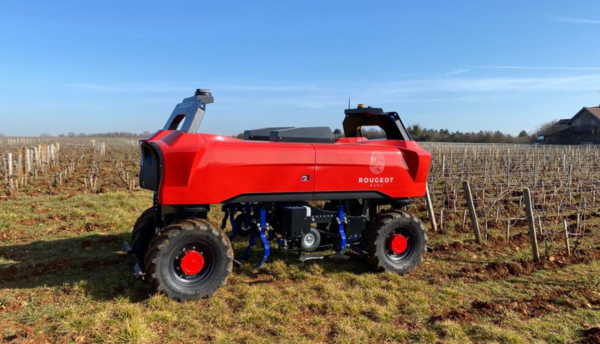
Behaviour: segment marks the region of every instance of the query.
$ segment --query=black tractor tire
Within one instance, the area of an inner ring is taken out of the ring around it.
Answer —
[[[300,244],[302,251],[307,252],[313,252],[317,250],[321,243],[321,236],[319,231],[315,228],[311,227],[309,233],[305,234],[300,240]]]
[[[237,234],[243,237],[247,237],[251,235],[253,230],[253,228],[252,224],[250,224],[246,227],[245,225],[244,227],[245,218],[246,214],[240,214],[235,217],[234,221],[236,222],[237,228]]]
[[[132,242],[132,248],[141,266],[145,266],[145,258],[147,250],[155,234],[155,215],[154,208],[149,208],[143,212],[134,224],[131,236]]]
[[[164,228],[152,242],[146,257],[146,275],[150,283],[159,292],[164,294],[169,298],[181,301],[190,300],[196,300],[207,297],[211,297],[217,289],[225,285],[233,267],[234,253],[229,239],[223,232],[204,220],[200,219],[189,219],[170,225]],[[195,273],[185,273],[181,270],[185,270],[183,257],[194,250],[196,255],[202,255],[202,264]]]
[[[414,215],[404,211],[395,210],[384,213],[378,216],[372,225],[365,239],[366,249],[369,255],[369,264],[377,271],[390,271],[401,274],[407,273],[415,269],[421,262],[427,247],[427,238],[426,231],[421,220]],[[390,248],[390,240],[397,235],[403,236],[402,241],[404,241],[404,249],[401,253],[395,252]]]

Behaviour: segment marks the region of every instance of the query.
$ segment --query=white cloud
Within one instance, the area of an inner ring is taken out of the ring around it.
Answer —
[[[465,68],[461,69],[460,69],[452,71],[444,75],[447,76],[453,76],[465,73],[469,71],[471,69]]]
[[[397,103],[423,103],[453,101],[478,102],[523,92],[596,92],[600,84],[600,74],[552,77],[467,77],[412,79],[384,82],[367,82],[360,80],[353,82],[330,80],[317,80],[316,83],[324,86],[317,86],[308,84],[288,82],[280,84],[271,83],[267,81],[243,84],[214,84],[208,85],[224,108],[231,109],[236,108],[235,104],[250,103],[259,108],[293,108],[320,109],[345,107],[349,96],[352,97],[353,104],[358,101],[364,101],[374,104]],[[96,84],[71,84],[70,87],[97,92],[122,94],[135,92],[188,94],[196,88],[192,85],[174,83],[154,84],[133,83],[112,85]],[[457,75],[466,73],[466,68],[455,71],[450,75]],[[256,96],[255,92],[262,92],[262,96]],[[499,68],[508,66],[494,66]]]
[[[551,16],[550,15],[549,20],[556,22],[568,23],[587,24],[600,24],[600,20],[592,19],[577,18],[565,17]]]
[[[474,94],[504,92],[505,93],[520,92],[556,91],[567,92],[596,91],[600,82],[600,75],[587,75],[583,76],[528,78],[511,77],[501,78],[463,78],[441,79],[427,79],[382,83],[368,88],[369,94],[380,99],[390,97],[396,97],[409,96],[417,93],[430,94],[458,93],[469,94]]]
[[[579,70],[583,71],[596,70],[600,70],[600,67],[555,67],[533,66],[476,66],[469,68],[478,69],[498,69],[521,70],[568,70],[575,71]]]

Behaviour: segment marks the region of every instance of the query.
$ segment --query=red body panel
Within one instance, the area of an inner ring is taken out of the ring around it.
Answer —
[[[298,143],[283,143],[263,141],[249,141],[209,134],[191,134],[178,131],[161,131],[145,142],[152,142],[160,147],[164,164],[159,191],[159,203],[169,205],[214,204],[222,203],[241,195],[256,194],[290,194],[295,193],[310,194],[315,193],[315,199],[319,199],[319,193],[344,192],[371,192],[393,198],[419,197],[424,195],[431,156],[412,141],[375,140],[371,141],[361,138],[343,138],[332,144]]]
[[[418,169],[424,166],[428,171],[430,160],[430,154],[414,144],[410,150],[405,141],[383,141],[365,141],[354,144],[315,144],[316,158],[315,177],[315,192],[374,191],[380,192],[393,198],[399,198],[423,196],[425,192],[426,175],[418,176]]]

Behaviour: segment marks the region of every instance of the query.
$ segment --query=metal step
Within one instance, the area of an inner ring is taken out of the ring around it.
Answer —
[[[368,258],[369,256],[368,252],[365,251],[361,248],[357,246],[351,244],[350,249],[353,251],[357,253],[362,257],[364,258]]]
[[[339,252],[328,256],[326,257],[330,259],[335,259],[346,260],[350,258],[351,257],[343,254],[344,253]]]
[[[301,255],[298,257],[298,261],[303,262],[310,260],[312,260],[323,259],[324,257],[323,255],[315,254],[304,254],[306,255]]]

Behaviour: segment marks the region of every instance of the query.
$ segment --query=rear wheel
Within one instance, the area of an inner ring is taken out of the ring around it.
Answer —
[[[426,250],[427,238],[423,224],[416,216],[407,212],[395,210],[381,215],[376,220],[366,238],[366,249],[369,254],[369,261],[373,268],[377,270],[391,271],[402,274],[411,271],[422,262],[422,258]]]
[[[216,290],[225,284],[233,266],[233,251],[228,237],[205,220],[197,219],[190,219],[167,226],[153,241],[146,258],[146,273],[149,278],[149,282],[160,292],[164,293],[170,298],[180,300],[198,299],[212,296]]]
[[[142,266],[144,266],[146,253],[150,243],[155,234],[155,215],[154,208],[149,208],[143,212],[141,216],[137,220],[133,227],[132,234],[132,248],[138,260]]]

